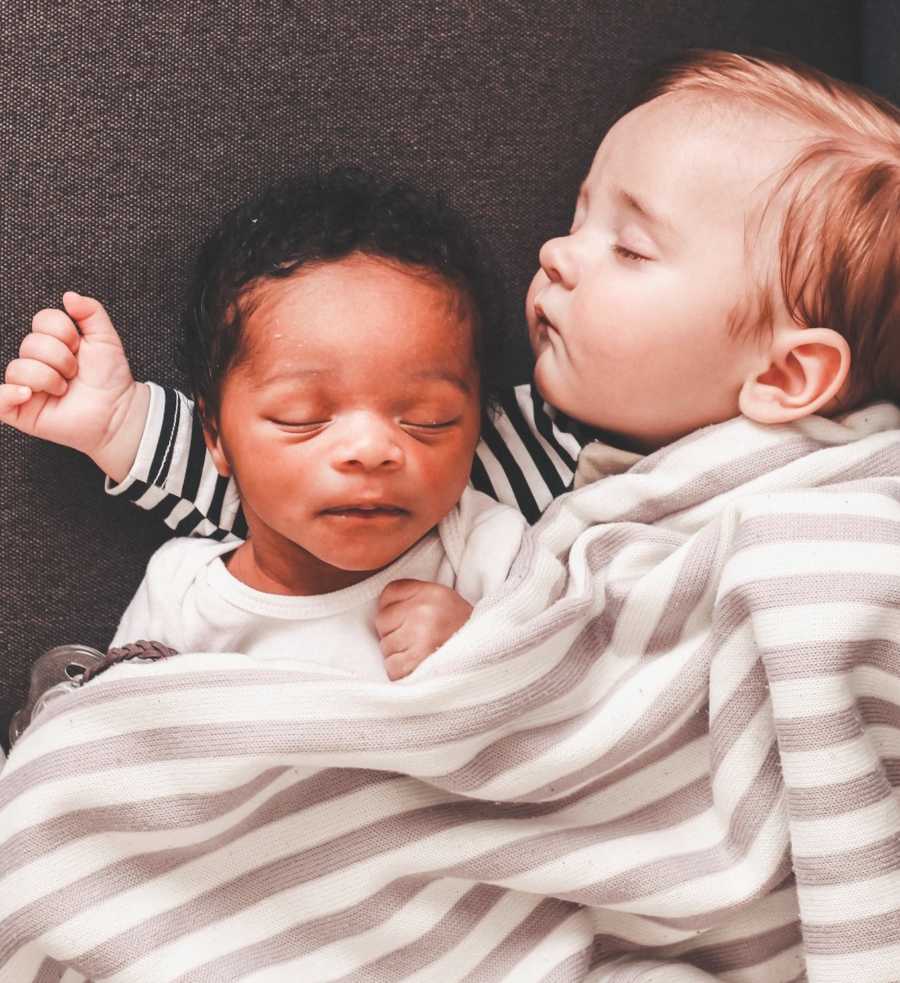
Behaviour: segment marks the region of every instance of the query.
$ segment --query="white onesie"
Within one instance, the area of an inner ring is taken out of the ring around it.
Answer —
[[[115,647],[142,639],[158,640],[180,652],[238,652],[262,661],[305,662],[349,675],[378,680],[388,680],[374,622],[378,597],[390,581],[409,578],[433,582],[452,588],[473,605],[504,582],[528,524],[520,513],[478,492],[467,488],[457,506],[425,537],[387,568],[348,588],[315,596],[287,596],[264,593],[241,583],[228,572],[222,558],[240,544],[192,537],[174,539],[163,545],[150,560],[144,578],[122,618],[111,645]]]

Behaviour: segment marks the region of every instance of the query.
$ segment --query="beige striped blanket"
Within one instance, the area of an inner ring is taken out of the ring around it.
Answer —
[[[523,546],[508,582],[444,648],[401,684],[338,680],[295,664],[260,667],[239,654],[186,654],[153,664],[122,664],[46,708],[15,747],[0,780],[0,979],[14,983],[246,981],[513,981],[517,983],[692,983],[702,981],[873,983],[900,979],[900,527],[900,411],[881,404],[838,421],[815,418],[784,428],[763,428],[740,419],[704,430],[556,502]]]

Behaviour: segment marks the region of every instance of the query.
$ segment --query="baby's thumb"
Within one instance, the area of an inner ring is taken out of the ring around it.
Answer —
[[[30,399],[33,393],[29,387],[5,383],[0,385],[0,421],[13,424],[19,407]]]
[[[63,305],[66,312],[76,324],[83,336],[98,340],[106,339],[119,341],[119,337],[104,307],[94,298],[80,295],[73,291],[66,291],[63,296]]]

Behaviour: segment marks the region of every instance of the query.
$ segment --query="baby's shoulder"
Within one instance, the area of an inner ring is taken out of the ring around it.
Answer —
[[[154,552],[149,561],[146,572],[146,579],[152,583],[165,584],[176,590],[183,588],[195,580],[200,572],[222,555],[235,549],[235,542],[224,543],[209,539],[197,537],[177,537],[167,541]]]
[[[520,535],[522,530],[527,527],[527,522],[522,514],[515,508],[498,502],[486,494],[469,487],[464,492],[455,510],[459,531],[463,538],[467,540],[473,535],[480,537],[496,533],[501,536]]]
[[[518,510],[499,503],[484,494],[469,488],[464,493],[455,509],[439,526],[439,532],[446,556],[455,574],[455,589],[472,604],[503,583],[528,529],[528,523]]]

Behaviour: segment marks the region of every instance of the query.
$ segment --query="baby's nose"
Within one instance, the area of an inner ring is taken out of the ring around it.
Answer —
[[[402,466],[404,462],[403,450],[391,429],[383,424],[366,424],[361,422],[347,427],[345,433],[335,449],[334,464],[338,469],[349,469],[376,470],[383,469],[394,470]]]
[[[571,241],[571,236],[561,236],[548,240],[541,248],[539,254],[539,263],[551,281],[560,283],[567,288],[574,287],[577,277],[577,265]]]

